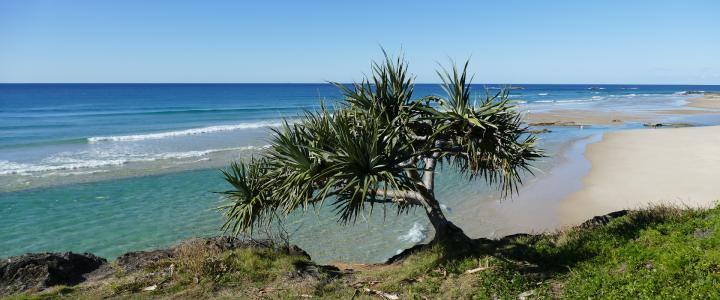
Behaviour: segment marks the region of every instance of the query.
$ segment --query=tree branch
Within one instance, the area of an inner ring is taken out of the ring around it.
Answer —
[[[421,193],[414,191],[406,191],[392,190],[378,189],[373,191],[376,195],[385,198],[390,201],[398,204],[402,203],[403,204],[418,205],[422,206],[426,199]]]

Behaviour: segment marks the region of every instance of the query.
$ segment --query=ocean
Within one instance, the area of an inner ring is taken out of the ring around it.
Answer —
[[[322,101],[331,105],[340,96],[336,87],[329,84],[0,84],[0,229],[0,257],[30,252],[61,251],[91,252],[111,258],[127,251],[164,247],[191,236],[221,235],[222,214],[215,209],[223,200],[215,193],[230,188],[221,178],[219,170],[233,161],[247,158],[267,146],[271,128],[301,115],[304,111],[317,109]],[[336,217],[327,209],[293,214],[285,224],[292,234],[291,241],[306,249],[318,261],[380,262],[402,249],[426,239],[428,222],[420,211],[397,217],[389,208],[386,214],[376,212],[356,225],[344,226],[335,223]],[[720,91],[720,86],[648,85],[534,85],[518,84],[510,95],[526,111],[577,109],[641,111],[684,106],[688,97],[687,91]],[[482,217],[490,223],[476,235],[491,236],[517,230],[492,210],[500,201],[496,191],[480,182],[470,182],[445,169],[439,179],[439,194],[450,218],[459,223]],[[609,128],[598,127],[585,130],[559,129],[543,136],[541,144],[551,154],[558,154],[572,142]],[[443,94],[437,83],[416,85],[415,95]],[[549,172],[560,160],[552,156],[538,163],[538,169]],[[496,92],[500,85],[474,85],[475,94]],[[461,214],[453,207],[464,207]],[[488,205],[470,205],[475,202]]]

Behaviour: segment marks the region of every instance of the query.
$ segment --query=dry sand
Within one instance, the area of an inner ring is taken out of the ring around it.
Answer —
[[[576,224],[593,216],[622,209],[642,207],[651,204],[687,205],[694,207],[703,207],[712,206],[720,197],[720,126],[704,127],[665,129],[645,129],[613,132],[605,134],[602,141],[587,146],[586,156],[591,164],[591,170],[583,180],[584,186],[564,199],[560,206],[561,224]]]

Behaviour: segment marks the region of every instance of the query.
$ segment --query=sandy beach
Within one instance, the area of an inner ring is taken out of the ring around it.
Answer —
[[[691,98],[687,106],[691,107],[711,109],[720,109],[720,93],[706,93],[701,97],[695,98]]]
[[[656,122],[670,116],[684,116],[697,115],[720,114],[720,94],[716,93],[706,93],[697,97],[689,98],[685,106],[674,108],[631,112],[619,110],[572,109],[563,109],[535,112],[525,112],[525,119],[529,124],[538,126],[549,125],[571,126],[586,125],[618,125],[627,122],[637,122],[641,123]]]
[[[583,180],[583,187],[563,200],[560,206],[561,224],[575,224],[593,216],[623,209],[643,207],[652,204],[664,204],[697,207],[706,207],[711,206],[720,199],[720,126],[703,127],[666,129],[646,129],[612,132],[606,133],[601,141],[588,146],[586,156],[591,164],[591,170]]]

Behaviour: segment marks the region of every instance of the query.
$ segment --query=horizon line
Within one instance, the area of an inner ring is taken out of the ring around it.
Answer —
[[[190,84],[201,85],[220,85],[225,84],[230,85],[235,84],[239,85],[243,84],[276,85],[282,84],[293,85],[332,85],[334,82],[0,82],[0,85],[4,85],[21,84],[26,85],[59,84],[65,84],[69,85],[74,84],[144,84],[151,85],[156,84],[175,85]],[[720,86],[720,83],[714,84],[698,84],[676,83],[471,83],[471,85],[498,85],[502,86],[525,85],[628,85],[649,86],[668,85],[705,86]],[[415,85],[427,85],[434,84],[441,85],[441,82],[416,82]],[[340,84],[352,84],[356,82],[340,82]]]

